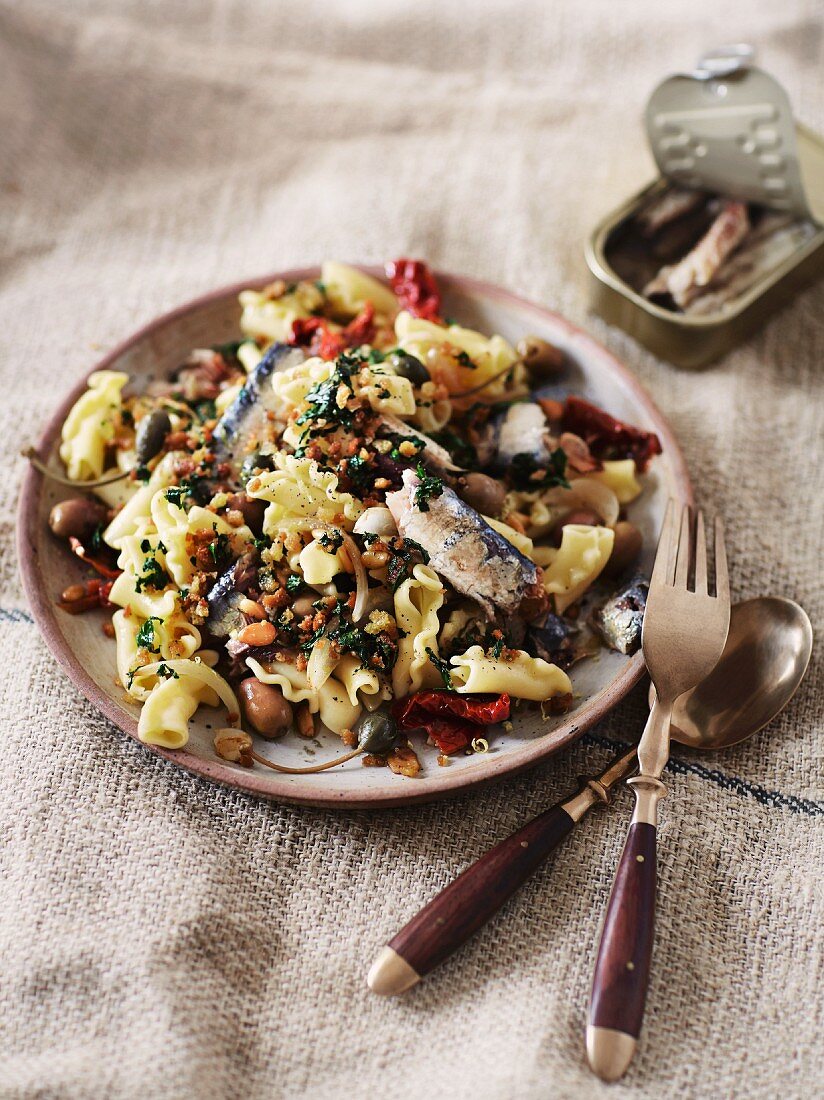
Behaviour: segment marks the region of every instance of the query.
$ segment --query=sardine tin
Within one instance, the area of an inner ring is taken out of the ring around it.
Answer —
[[[599,223],[584,247],[590,274],[590,306],[605,320],[620,327],[655,354],[685,368],[699,368],[710,364],[750,335],[824,270],[824,139],[792,120],[787,95],[774,79],[740,59],[720,74],[700,66],[693,74],[667,78],[652,95],[646,113],[650,144],[662,174]],[[651,196],[671,182],[731,195],[797,214],[816,222],[816,231],[810,239],[719,313],[696,316],[675,313],[644,298],[617,274],[606,255],[614,233],[639,211]],[[749,124],[752,134],[774,143],[768,155],[756,145],[751,146],[742,126]],[[674,155],[682,142],[688,154],[698,155]],[[709,110],[701,98],[708,95],[714,98]],[[759,154],[770,163],[761,166]]]

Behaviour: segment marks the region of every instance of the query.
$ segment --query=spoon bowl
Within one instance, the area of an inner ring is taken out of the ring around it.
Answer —
[[[673,740],[696,749],[722,749],[743,741],[771,722],[787,704],[797,689],[807,669],[812,649],[812,627],[806,612],[792,600],[779,597],[757,597],[732,606],[728,638],[720,660],[711,673],[693,689],[677,699],[673,711],[671,733]],[[654,697],[654,689],[650,687],[650,704]]]

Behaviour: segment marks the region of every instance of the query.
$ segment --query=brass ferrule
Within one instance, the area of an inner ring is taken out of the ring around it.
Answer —
[[[667,791],[665,785],[657,778],[643,775],[639,775],[627,780],[628,784],[632,786],[636,797],[636,803],[632,818],[633,823],[645,823],[657,826],[657,806],[660,799],[666,797]]]

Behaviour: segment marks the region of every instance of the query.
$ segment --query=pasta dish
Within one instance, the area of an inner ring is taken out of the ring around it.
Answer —
[[[573,704],[572,665],[604,644],[627,654],[638,648],[646,585],[634,569],[642,538],[625,509],[643,490],[639,479],[661,447],[656,435],[626,425],[564,387],[565,356],[558,348],[528,334],[514,347],[500,335],[483,335],[444,315],[437,281],[424,263],[405,259],[388,264],[386,283],[341,263],[325,262],[319,279],[242,291],[240,331],[235,343],[196,349],[166,377],[133,389],[125,372],[97,371],[65,420],[59,452],[68,482],[88,492],[54,505],[49,525],[90,569],[89,580],[66,588],[58,605],[68,614],[108,608],[119,683],[139,708],[138,737],[151,744],[179,750],[198,707],[221,708],[214,743],[218,756],[244,766],[264,765],[283,771],[319,771],[355,756],[411,778],[422,766],[410,736],[420,729],[441,766],[455,753],[485,751],[494,732],[522,707],[558,714]],[[340,737],[343,753],[323,766],[288,768],[256,752],[256,738],[314,737],[323,730]]]

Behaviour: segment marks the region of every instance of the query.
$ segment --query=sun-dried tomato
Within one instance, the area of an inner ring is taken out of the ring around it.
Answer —
[[[108,579],[115,579],[121,575],[122,570],[110,565],[101,558],[90,554],[76,537],[72,536],[69,539],[71,549],[75,555],[91,567],[100,575]]]
[[[600,459],[610,459],[633,458],[641,472],[645,470],[653,456],[663,452],[658,435],[625,424],[594,405],[578,397],[568,397],[565,402],[562,420],[562,427],[564,431],[573,433],[585,441],[593,455]]]
[[[454,754],[467,746],[477,734],[478,728],[506,720],[510,714],[510,698],[508,694],[467,696],[445,691],[421,691],[396,702],[392,708],[395,719],[400,729],[406,732],[420,728],[424,729],[429,737],[444,754]]]
[[[331,331],[327,320],[319,317],[298,318],[294,321],[288,343],[294,346],[306,347],[310,355],[318,356],[326,360],[335,360],[345,349],[357,347],[370,342],[375,333],[374,318],[375,310],[371,302],[367,302],[361,312],[346,326],[339,332]]]
[[[334,360],[344,349],[346,344],[342,333],[334,333],[330,331],[328,323],[325,319],[316,317],[295,319],[288,341],[292,346],[305,347],[311,355],[318,356],[326,360]]]
[[[386,274],[392,288],[402,307],[415,316],[436,322],[440,320],[441,296],[434,276],[426,263],[416,260],[402,258],[386,263]]]
[[[361,311],[344,329],[342,334],[345,341],[345,346],[355,348],[361,345],[370,343],[375,333],[374,317],[375,311],[373,304],[368,300]]]

